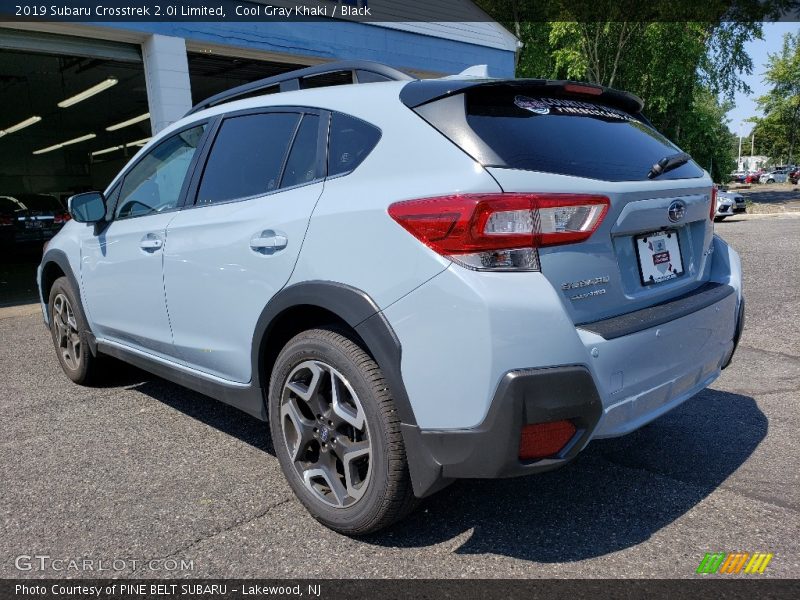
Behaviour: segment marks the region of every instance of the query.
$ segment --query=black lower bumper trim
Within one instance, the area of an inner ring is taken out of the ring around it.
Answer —
[[[549,470],[567,463],[586,445],[602,414],[602,404],[594,382],[588,370],[580,365],[539,369],[518,370],[507,373],[500,382],[487,415],[482,423],[474,428],[458,430],[421,430],[415,427],[403,426],[408,458],[413,464],[415,494],[420,497],[436,491],[454,479],[465,478],[489,478],[508,477]],[[569,419],[577,429],[575,436],[556,457],[521,463],[518,457],[522,425],[556,421]]]
[[[737,319],[733,341],[733,347],[730,354],[721,369],[727,368],[730,364],[737,349],[744,328],[745,320],[745,299],[743,295],[741,298],[737,315]]]
[[[660,304],[622,315],[590,323],[580,324],[577,327],[597,334],[607,340],[618,338],[651,328],[689,315],[723,300],[735,292],[734,288],[726,284],[709,282],[687,294]]]

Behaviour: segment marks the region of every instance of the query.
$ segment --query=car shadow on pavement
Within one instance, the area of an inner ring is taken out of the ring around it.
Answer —
[[[767,434],[768,421],[751,396],[707,389],[671,412],[639,430],[621,438],[593,441],[572,463],[559,470],[527,477],[499,480],[461,480],[424,501],[410,516],[382,532],[358,539],[368,544],[400,548],[421,547],[452,542],[456,554],[496,554],[538,562],[565,562],[597,557],[640,544],[693,508],[718,487],[746,461]],[[130,367],[128,384],[134,389],[197,420],[275,456],[267,424],[232,407]]]
[[[766,436],[769,422],[752,397],[707,389],[677,409],[639,430],[621,438],[593,441],[574,462],[557,471],[527,477],[492,481],[460,481],[430,498],[409,517],[386,531],[363,539],[371,544],[393,547],[419,547],[453,541],[456,554],[494,554],[540,562],[576,561],[603,555],[638,545],[694,507],[737,470]]]
[[[238,439],[275,457],[268,424],[233,407],[149,374],[133,366],[120,364],[121,371],[115,374],[116,385],[123,385],[142,393],[209,426]]]

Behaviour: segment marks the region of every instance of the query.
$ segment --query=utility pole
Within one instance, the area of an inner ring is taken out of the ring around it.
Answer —
[[[751,134],[751,158],[754,154],[754,129],[753,132]]]
[[[739,138],[738,157],[737,166],[737,170],[741,170],[741,166],[742,162],[741,160],[742,150],[742,139],[741,132],[740,130]]]
[[[738,128],[738,133],[739,141],[738,152],[737,171],[742,170],[742,127],[744,123],[740,121]]]

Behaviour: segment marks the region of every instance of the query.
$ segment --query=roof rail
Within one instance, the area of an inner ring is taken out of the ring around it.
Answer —
[[[301,89],[300,80],[308,77],[351,72],[353,83],[363,83],[379,81],[409,81],[413,79],[409,75],[391,67],[376,62],[355,60],[327,63],[288,72],[242,85],[215,95],[194,106],[186,115],[187,116],[210,107],[229,102],[246,95],[251,95],[274,86],[279,86],[280,92],[292,91]]]

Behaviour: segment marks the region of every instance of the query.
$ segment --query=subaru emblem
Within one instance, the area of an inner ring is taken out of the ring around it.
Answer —
[[[670,205],[668,211],[668,217],[671,222],[676,223],[683,219],[684,215],[685,217],[686,206],[684,202],[679,200],[674,200]]]

